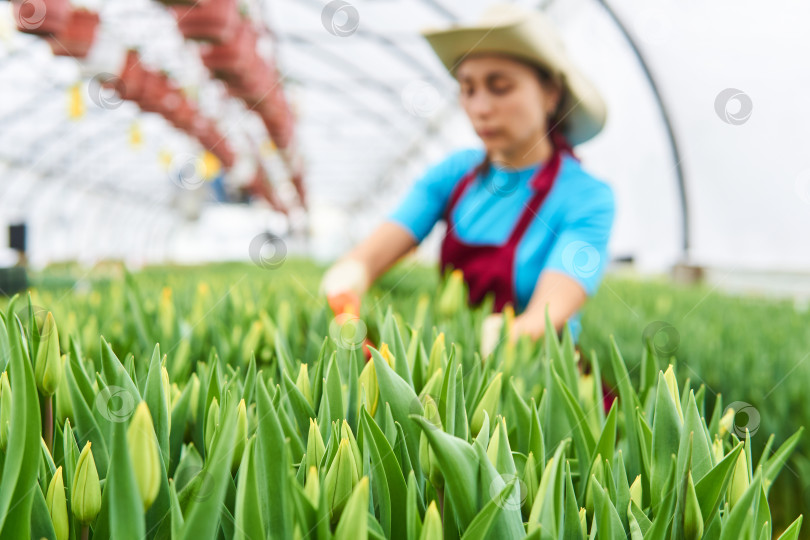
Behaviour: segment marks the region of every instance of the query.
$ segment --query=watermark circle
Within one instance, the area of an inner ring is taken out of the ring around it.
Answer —
[[[138,400],[134,394],[125,388],[117,386],[107,386],[98,393],[94,401],[94,406],[103,417],[111,422],[126,422],[130,418],[134,411]]]
[[[195,190],[201,187],[205,181],[205,166],[204,162],[200,157],[193,154],[184,153],[173,156],[169,166],[169,176],[171,181],[180,188],[186,190]]]
[[[367,327],[363,320],[356,315],[349,313],[344,313],[337,316],[331,321],[329,329],[329,335],[336,343],[340,347],[344,349],[354,350],[361,347],[367,335]]]
[[[249,254],[251,259],[258,267],[266,269],[275,269],[281,266],[285,262],[287,253],[287,248],[286,244],[281,237],[270,232],[265,232],[254,237],[249,246]]]
[[[514,194],[520,186],[522,181],[522,177],[519,171],[494,161],[493,160],[490,164],[495,173],[490,175],[485,185],[486,189],[495,196],[502,197],[508,197]]]
[[[734,410],[733,430],[739,439],[744,440],[746,436],[746,428],[752,437],[756,434],[760,426],[760,413],[752,404],[740,401],[735,401],[727,406],[724,411],[724,415],[730,409]]]
[[[17,13],[17,22],[20,28],[27,30],[35,30],[42,26],[45,20],[47,9],[46,4],[44,0],[23,0],[19,5]]]
[[[351,4],[343,0],[332,0],[325,5],[321,13],[321,20],[324,27],[330,34],[339,37],[345,37],[350,36],[355,33],[359,26],[360,19],[358,10]]]
[[[646,326],[642,334],[642,344],[646,346],[647,342],[650,341],[656,355],[662,358],[668,358],[675,354],[679,346],[680,338],[680,334],[674,326],[665,321],[654,321]]]
[[[92,102],[102,109],[111,110],[118,108],[125,100],[120,96],[125,95],[125,85],[122,79],[110,73],[98,73],[91,78],[88,84],[88,94]]]
[[[716,96],[714,104],[715,111],[718,117],[726,123],[732,125],[742,125],[749,119],[752,113],[753,105],[752,99],[745,93],[741,90],[734,88],[726,88]],[[736,103],[738,106],[737,110],[733,110],[732,103]]]
[[[571,273],[582,278],[587,278],[596,274],[599,270],[601,261],[601,257],[598,250],[592,245],[584,241],[578,240],[570,243],[564,248],[562,256],[562,261],[565,268]]]
[[[401,93],[401,98],[402,104],[408,113],[414,116],[422,118],[428,118],[437,112],[444,102],[440,92],[435,86],[424,80],[416,80],[409,83],[404,87]]]

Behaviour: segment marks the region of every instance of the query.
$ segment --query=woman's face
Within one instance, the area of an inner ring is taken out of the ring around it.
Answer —
[[[456,76],[460,86],[460,102],[478,135],[490,153],[512,154],[516,150],[532,145],[547,132],[547,118],[559,99],[559,92],[554,88],[547,88],[541,83],[535,68],[508,56],[492,54],[482,54],[466,57],[457,69]]]

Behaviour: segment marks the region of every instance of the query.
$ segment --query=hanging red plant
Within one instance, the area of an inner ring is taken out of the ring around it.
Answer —
[[[259,104],[256,109],[262,120],[271,138],[277,147],[284,149],[288,147],[293,135],[294,122],[293,115],[285,96],[283,90],[280,86],[276,86]]]
[[[206,44],[201,47],[201,57],[204,64],[210,71],[214,77],[226,80],[244,76],[257,55],[255,51],[257,36],[249,20],[242,19],[233,37],[225,42],[218,44]]]
[[[70,7],[68,0],[13,0],[13,13],[17,29],[21,32],[38,35],[48,36],[58,34],[63,30],[68,22]]]
[[[177,100],[180,100],[179,91],[171,85],[168,76],[164,73],[160,73],[147,70],[144,79],[143,90],[137,101],[139,106],[143,111],[157,113],[165,115],[168,110],[172,109],[178,105]]]
[[[197,113],[196,107],[187,99],[183,97],[175,108],[167,111],[167,118],[174,126],[183,131],[190,132],[194,124]]]
[[[113,87],[121,96],[124,100],[137,101],[143,92],[144,83],[148,73],[142,64],[138,52],[131,49],[127,51],[124,63],[119,77],[120,81],[109,81],[107,85]]]
[[[259,165],[247,189],[252,196],[262,198],[268,202],[273,209],[288,216],[289,210],[280,198],[263,168]]]
[[[233,38],[238,28],[239,16],[235,0],[201,0],[192,6],[174,6],[172,9],[177,20],[178,27],[185,38],[194,40],[207,41],[217,44],[225,43]]]
[[[250,66],[244,75],[226,81],[229,93],[235,97],[242,98],[250,108],[256,108],[262,100],[266,99],[273,91],[278,84],[275,68],[270,66],[262,57],[256,55]]]
[[[68,56],[79,59],[86,57],[94,41],[100,19],[98,13],[82,8],[77,8],[70,11],[67,23],[60,32],[48,38],[53,53],[58,56]]]
[[[220,161],[225,169],[229,169],[235,164],[235,154],[226,140],[222,140],[214,149],[210,150]]]

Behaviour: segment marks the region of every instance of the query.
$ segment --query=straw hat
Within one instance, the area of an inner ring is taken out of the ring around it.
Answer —
[[[455,25],[448,28],[423,30],[422,34],[428,41],[446,68],[455,76],[455,69],[467,55],[486,52],[506,54],[546,69],[553,77],[561,81],[566,91],[560,107],[561,130],[572,146],[593,138],[603,127],[606,119],[606,106],[598,90],[568,58],[561,38],[551,21],[539,11],[531,10],[512,4],[498,4],[486,10],[477,24],[468,25]]]

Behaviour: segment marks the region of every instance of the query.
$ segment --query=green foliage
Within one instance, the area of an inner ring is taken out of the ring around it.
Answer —
[[[280,269],[269,271],[240,266],[216,266],[203,269],[152,269],[120,279],[90,281],[88,291],[65,296],[58,287],[35,290],[31,304],[49,306],[53,318],[19,320],[21,301],[12,301],[0,321],[0,363],[9,382],[0,398],[0,418],[9,418],[7,444],[0,451],[0,538],[81,534],[86,526],[89,538],[308,538],[570,538],[574,539],[771,538],[774,527],[768,498],[778,493],[776,479],[800,443],[801,428],[779,445],[772,440],[761,458],[748,433],[738,436],[720,406],[707,402],[707,390],[678,377],[648,342],[636,344],[644,359],[640,377],[606,333],[607,350],[583,362],[568,333],[549,333],[537,343],[503,341],[484,360],[477,354],[479,329],[489,304],[473,309],[458,305],[458,283],[441,284],[442,293],[407,299],[403,292],[425,291],[431,282],[405,283],[392,297],[372,291],[358,315],[374,347],[367,365],[359,341],[349,339],[316,291],[318,268],[292,260]],[[39,409],[51,396],[38,390],[34,373],[35,345],[44,343],[51,358],[64,353],[64,376],[53,396],[64,416],[50,428]],[[613,374],[616,400],[603,407],[602,372]],[[784,539],[800,536],[801,516],[784,533]],[[64,475],[65,504],[55,495]],[[42,341],[53,324],[53,342]]]

